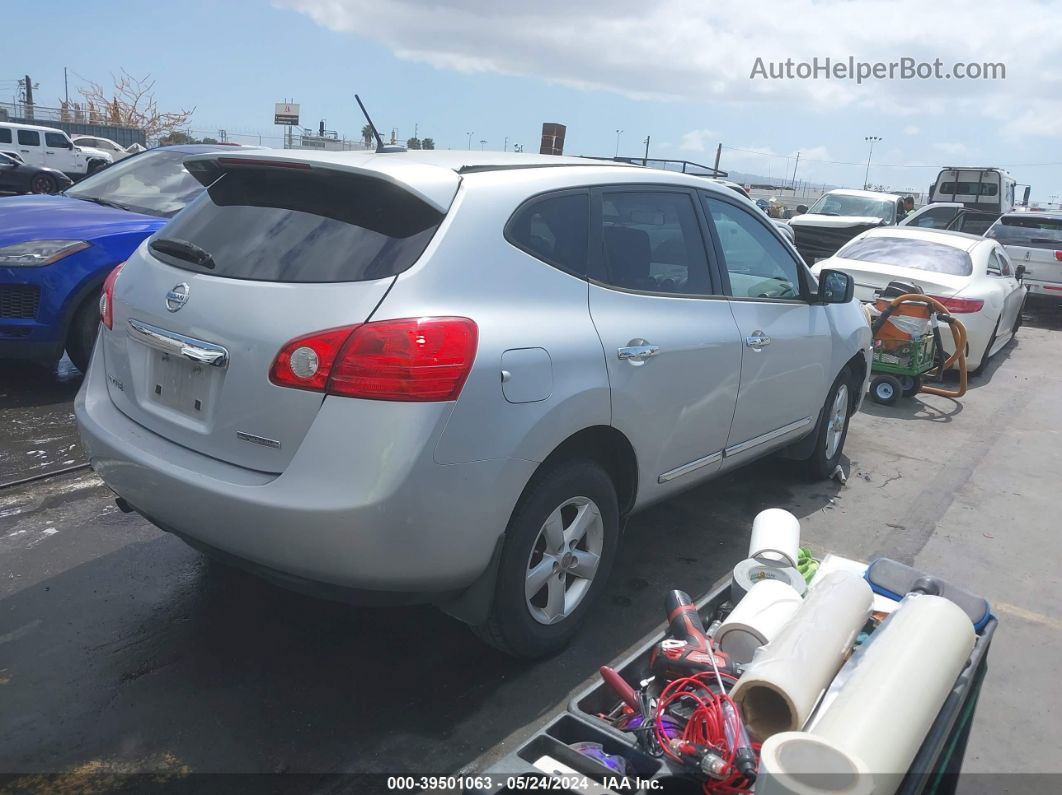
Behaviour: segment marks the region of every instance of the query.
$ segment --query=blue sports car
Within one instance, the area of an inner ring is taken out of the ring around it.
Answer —
[[[183,160],[190,155],[229,149],[221,145],[181,145],[151,149],[126,159],[83,180],[60,195],[17,196],[0,198],[0,358],[57,361],[65,349],[73,363],[83,372],[89,360],[99,325],[98,303],[102,284],[109,273],[135,250],[137,246],[204,190],[203,186],[182,167]]]

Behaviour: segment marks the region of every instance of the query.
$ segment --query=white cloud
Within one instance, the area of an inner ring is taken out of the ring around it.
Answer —
[[[971,149],[965,144],[957,142],[937,142],[932,145],[934,149],[944,154],[951,156],[963,157],[971,155]]]
[[[679,144],[679,149],[684,151],[703,152],[706,148],[706,142],[719,136],[716,132],[706,129],[695,129],[683,134]]]
[[[914,125],[908,125],[904,127],[903,132],[905,135],[914,136],[920,134],[921,130],[918,126]]]
[[[1057,45],[1047,31],[1062,23],[1062,5],[1026,0],[970,6],[967,0],[867,0],[857,3],[840,0],[788,0],[783,14],[772,4],[732,0],[661,0],[653,5],[637,0],[538,0],[534,3],[499,3],[494,0],[273,0],[278,5],[304,13],[325,27],[382,42],[398,57],[457,72],[520,75],[584,90],[607,91],[638,99],[652,98],[688,102],[729,101],[750,107],[761,103],[807,105],[823,110],[873,109],[899,117],[953,112],[957,109],[992,117],[991,104],[1013,107],[1057,94]],[[829,57],[846,61],[850,54],[860,61],[893,61],[907,56],[919,62],[940,58],[946,68],[956,62],[1004,62],[1007,68],[1005,81],[913,80],[870,81],[749,79],[757,56],[768,62]],[[1053,135],[1059,122],[1031,116],[1015,120],[1018,130],[1030,135]]]

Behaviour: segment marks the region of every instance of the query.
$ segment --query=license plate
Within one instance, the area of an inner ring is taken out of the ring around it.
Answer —
[[[206,418],[208,410],[208,400],[213,368],[159,351],[153,351],[152,376],[149,386],[149,397],[157,403],[191,417]]]

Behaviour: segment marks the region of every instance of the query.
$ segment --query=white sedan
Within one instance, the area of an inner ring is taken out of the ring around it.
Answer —
[[[967,367],[975,376],[984,370],[990,356],[1002,348],[1014,335],[1021,322],[1021,311],[1027,290],[1015,277],[1014,267],[1002,246],[994,240],[961,233],[909,227],[885,227],[872,229],[856,237],[830,258],[816,263],[812,270],[817,274],[821,269],[836,269],[850,274],[855,282],[855,297],[864,302],[874,301],[874,294],[893,280],[913,284],[942,302],[966,327],[968,338]],[[950,333],[942,334],[945,349],[951,354],[953,347]]]

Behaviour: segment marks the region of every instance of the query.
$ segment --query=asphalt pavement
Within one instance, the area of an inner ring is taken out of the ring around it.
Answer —
[[[700,595],[745,555],[752,516],[765,507],[784,507],[801,517],[804,541],[819,555],[830,551],[863,559],[881,554],[904,560],[990,598],[1000,622],[966,760],[966,771],[1061,772],[1062,725],[1051,719],[1051,707],[1062,702],[1056,661],[1062,658],[1062,620],[1058,613],[1060,541],[1055,503],[1062,463],[1062,375],[1062,321],[1056,313],[1034,316],[960,401],[922,395],[887,408],[868,402],[852,423],[846,449],[847,482],[805,483],[789,463],[769,459],[681,495],[630,520],[607,592],[573,646],[545,662],[517,662],[482,646],[464,626],[430,608],[356,608],[297,595],[209,562],[175,538],[116,508],[110,493],[87,468],[0,488],[0,773],[25,775],[7,782],[31,791],[76,790],[103,774],[145,773],[161,781],[179,780],[191,773],[446,773],[455,771],[562,700],[572,688],[663,620],[663,594],[675,586]],[[80,377],[67,363],[55,371],[8,365],[0,368],[0,485],[76,466],[83,460],[69,405]]]

